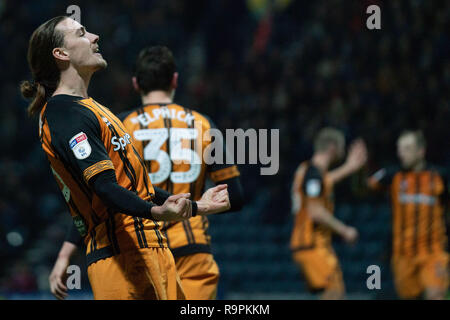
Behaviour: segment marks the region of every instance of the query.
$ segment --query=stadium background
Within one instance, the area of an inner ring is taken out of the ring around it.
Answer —
[[[38,142],[36,121],[26,118],[26,105],[18,89],[19,82],[30,77],[26,60],[27,43],[32,31],[45,20],[64,13],[69,5],[76,4],[81,8],[81,21],[90,31],[100,35],[100,49],[110,65],[94,77],[89,94],[116,112],[139,105],[139,98],[133,91],[130,78],[134,60],[139,50],[146,45],[165,44],[174,51],[180,74],[180,85],[176,94],[176,102],[210,115],[221,128],[280,128],[280,170],[276,176],[259,176],[259,166],[240,165],[248,205],[240,213],[212,217],[210,232],[213,238],[213,249],[222,273],[218,298],[308,298],[303,280],[291,260],[288,244],[292,223],[289,192],[293,173],[298,163],[311,155],[311,139],[321,126],[330,125],[342,129],[349,140],[361,135],[367,143],[371,160],[362,172],[340,185],[336,190],[337,216],[360,231],[361,239],[355,247],[348,247],[336,239],[335,247],[340,258],[349,297],[373,299],[395,298],[389,268],[390,213],[387,196],[369,194],[362,184],[365,175],[384,165],[396,162],[395,139],[404,128],[421,128],[428,139],[428,159],[443,166],[450,166],[450,99],[449,25],[450,5],[449,1],[338,1],[251,0],[245,1],[209,0],[184,1],[178,0],[147,1],[127,0],[95,3],[89,1],[1,1],[0,8],[1,153],[0,160],[0,298],[50,298],[48,276],[70,220],[63,199],[56,186]],[[366,267],[372,263],[382,267],[382,290],[370,291],[366,288]],[[369,31],[366,27],[366,7],[371,4],[380,5],[382,15],[382,30]],[[90,297],[87,276],[83,273],[82,291],[73,293],[72,298]],[[79,254],[73,262],[84,267],[83,254]]]

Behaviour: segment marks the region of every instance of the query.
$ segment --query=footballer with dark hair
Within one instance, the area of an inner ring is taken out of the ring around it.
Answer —
[[[227,184],[231,208],[228,212],[239,211],[245,203],[237,165],[205,162],[203,156],[212,139],[204,139],[209,129],[217,128],[214,122],[207,116],[187,107],[176,104],[173,100],[178,83],[178,73],[172,52],[165,46],[154,46],[142,49],[136,61],[135,74],[132,79],[134,88],[141,96],[142,106],[119,116],[127,128],[133,135],[137,144],[137,150],[143,157],[154,185],[174,194],[190,193],[192,201],[200,199],[207,177],[217,185]],[[181,222],[165,222],[163,229],[175,259],[177,269],[187,299],[215,299],[219,277],[219,269],[210,249],[211,238],[208,234],[208,219],[204,216],[197,216]],[[224,142],[221,146],[226,159],[227,150]]]

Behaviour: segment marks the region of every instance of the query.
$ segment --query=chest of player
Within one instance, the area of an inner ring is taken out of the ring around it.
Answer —
[[[391,188],[392,199],[403,205],[411,204],[414,205],[425,205],[432,206],[438,203],[443,191],[443,183],[441,177],[436,173],[428,171],[423,172],[405,173],[399,172],[394,176]]]

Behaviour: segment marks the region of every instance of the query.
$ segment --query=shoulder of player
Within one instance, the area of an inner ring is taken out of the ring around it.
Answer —
[[[301,184],[304,179],[305,175],[305,173],[308,167],[308,162],[306,161],[302,161],[297,167],[294,174],[294,184],[298,184],[297,185]]]
[[[303,191],[307,197],[317,197],[321,195],[323,191],[322,190],[324,186],[324,178],[322,174],[319,169],[310,162],[305,163],[302,187]]]
[[[47,103],[44,115],[50,125],[67,125],[68,122],[72,123],[76,123],[82,121],[91,121],[98,122],[97,118],[93,111],[88,108],[82,104],[79,103],[82,99],[75,97],[68,96],[64,95],[65,96],[56,96],[51,98]]]
[[[437,174],[444,178],[448,179],[450,173],[448,169],[444,167],[432,163],[428,163],[425,171],[429,171]]]
[[[194,121],[198,121],[201,122],[203,127],[206,128],[215,128],[216,126],[210,117],[207,115],[192,109],[184,107],[184,106],[177,104],[173,104],[169,106],[172,107],[179,108],[187,113],[191,113],[194,118]]]
[[[138,109],[140,108],[135,108],[133,109],[121,112],[116,115],[118,119],[122,121],[123,122],[127,121],[129,119],[136,117],[138,114]]]
[[[312,163],[308,163],[306,168],[305,175],[305,180],[310,179],[318,179],[322,180],[323,178],[323,176],[319,169],[314,165]]]
[[[409,171],[402,168],[401,166],[397,165],[392,165],[379,170],[385,170],[387,174],[389,174],[392,176],[403,174],[414,173],[413,171]],[[442,176],[447,176],[449,172],[448,171],[447,169],[441,166],[433,164],[428,163],[425,169],[421,172],[431,172],[436,173]]]
[[[304,161],[300,163],[295,170],[295,175],[298,176],[304,174],[304,173],[308,166],[308,161]]]
[[[198,121],[202,123],[203,128],[208,129],[213,128],[217,129],[217,125],[215,123],[211,118],[211,117],[205,114],[201,113],[197,111],[192,110],[191,112],[195,119],[195,121]]]
[[[305,162],[300,165],[300,171],[297,171],[297,175],[296,180],[298,184],[302,186],[303,191],[309,196],[313,195],[315,196],[317,192],[308,192],[313,190],[321,190],[324,183],[324,178],[319,169],[309,162]]]

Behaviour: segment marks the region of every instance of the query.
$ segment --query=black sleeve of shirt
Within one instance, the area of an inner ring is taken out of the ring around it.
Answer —
[[[234,177],[219,181],[214,181],[216,185],[223,184],[227,184],[231,207],[230,210],[223,212],[220,214],[237,211],[241,210],[245,202],[243,189],[239,175]],[[223,148],[223,152],[225,163],[219,164],[215,163],[208,165],[207,170],[210,172],[212,172],[227,168],[236,165],[234,164],[226,164],[227,154],[228,156],[228,150],[226,146],[225,141],[222,141]],[[209,122],[211,129],[218,129],[215,123],[207,116],[203,115]],[[213,137],[212,143],[214,142],[215,137]]]
[[[51,136],[51,144],[68,168],[75,176],[84,180],[84,173],[86,169],[101,161],[109,162],[112,167],[112,163],[104,144],[101,133],[100,125],[94,113],[86,107],[82,106],[77,102],[81,98],[64,95],[54,97],[49,100],[45,114],[45,117],[48,122]]]
[[[154,196],[153,202],[158,205],[162,205],[167,199],[169,197],[172,195],[167,191],[158,187],[154,186],[155,194],[155,198]]]
[[[301,187],[304,194],[308,197],[312,198],[316,198],[322,196],[324,191],[324,185],[323,178],[320,172],[316,167],[311,165],[307,170],[304,177],[304,180]]]
[[[134,110],[128,110],[130,111],[125,111],[117,114],[116,116],[123,122],[133,111],[134,113]]]
[[[118,212],[133,216],[151,219],[154,219],[151,215],[151,209],[155,204],[144,200],[131,191],[124,188],[117,183],[115,172],[112,170],[106,170],[96,175],[89,181],[94,191],[107,206]]]
[[[228,186],[228,190],[231,208],[227,211],[221,213],[224,213],[233,212],[238,211],[242,209],[245,203],[245,200],[243,188],[241,184],[240,179],[239,177],[235,177],[221,181],[215,183],[218,185],[219,184],[227,184]]]
[[[83,238],[80,234],[76,228],[75,224],[73,223],[74,222],[70,223],[68,231],[66,236],[65,241],[69,242],[79,247],[83,244]]]

